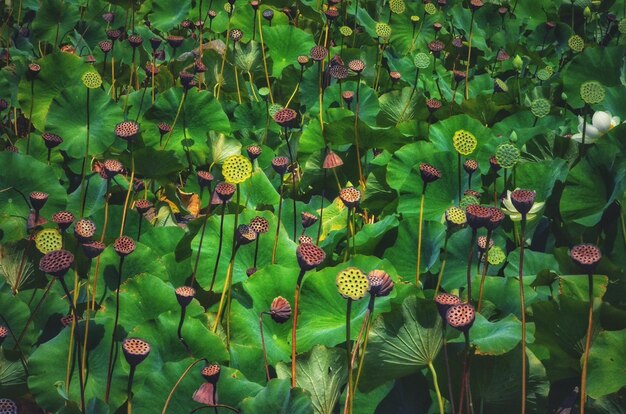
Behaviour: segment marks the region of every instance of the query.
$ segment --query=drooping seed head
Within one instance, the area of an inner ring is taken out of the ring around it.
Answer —
[[[196,176],[197,174],[197,182],[201,189],[208,188],[209,188],[214,178],[212,174],[210,172],[202,170],[198,170]]]
[[[472,159],[468,159],[464,162],[463,167],[468,174],[473,174],[478,168],[478,164],[476,160]]]
[[[207,382],[215,385],[218,381],[220,376],[221,370],[220,365],[216,364],[211,364],[206,366],[202,369],[201,374]]]
[[[358,74],[360,74],[365,68],[365,64],[362,60],[358,59],[354,59],[356,60],[351,60],[348,64],[348,68],[352,71]]]
[[[445,218],[447,223],[449,227],[461,227],[467,225],[467,219],[466,214],[464,210],[458,207],[453,206],[447,209],[445,213]]]
[[[440,170],[429,164],[425,163],[420,163],[419,168],[421,177],[424,183],[430,183],[435,181],[441,178],[441,174]]]
[[[246,149],[248,157],[250,161],[254,161],[256,159],[260,156],[262,152],[262,148],[258,145],[251,145],[246,148]]]
[[[236,188],[233,184],[222,182],[217,184],[215,188],[215,192],[221,201],[223,203],[227,203],[231,199],[235,192]]]
[[[258,216],[256,216],[256,217],[252,219],[249,225],[249,226],[252,230],[258,234],[263,234],[268,232],[269,230],[269,224],[268,220],[262,217]]]
[[[303,234],[299,236],[298,241],[299,244],[308,243],[313,243],[313,239],[310,236]]]
[[[256,274],[257,268],[255,267],[251,267],[247,269],[246,268],[246,273],[247,277],[251,277],[255,272]]]
[[[325,251],[320,248],[312,243],[303,243],[298,246],[296,250],[296,254],[299,265],[301,269],[306,271],[311,270],[323,263],[326,257]]]
[[[485,227],[489,230],[495,230],[504,221],[505,215],[501,209],[500,208],[492,207],[488,207],[491,213],[491,215],[488,222],[487,222]]]
[[[175,293],[179,305],[183,308],[187,307],[191,302],[195,296],[196,292],[194,288],[187,286],[183,286],[176,288]]]
[[[123,173],[124,169],[122,163],[117,160],[110,159],[104,161],[102,167],[103,165],[103,170],[107,179],[112,179],[117,175]]]
[[[44,141],[45,146],[49,149],[53,149],[59,145],[63,142],[63,139],[57,135],[51,133],[45,132],[42,134],[42,138]]]
[[[536,194],[534,191],[522,189],[515,189],[511,194],[511,201],[516,210],[524,216],[530,211],[535,201]]]
[[[318,220],[317,216],[308,212],[302,212],[301,215],[301,222],[304,229],[308,228],[315,224]]]
[[[355,267],[349,267],[339,272],[336,279],[336,285],[340,294],[346,299],[359,300],[363,298],[370,289],[369,281],[364,272]]]
[[[139,133],[139,124],[133,121],[124,121],[116,125],[115,130],[115,135],[119,138],[123,139],[127,141],[130,141],[135,139]]]
[[[462,304],[454,305],[449,308],[446,314],[446,320],[448,325],[465,333],[469,331],[474,322],[475,318],[475,312],[474,307],[470,304],[464,303]]]
[[[81,245],[84,253],[87,258],[93,259],[99,256],[106,247],[102,242],[98,241],[91,241],[93,242],[84,243]]]
[[[328,149],[327,153],[324,159],[322,167],[326,169],[336,168],[344,164],[342,160],[335,152],[330,149]]]
[[[312,59],[317,62],[323,61],[327,56],[328,55],[328,51],[325,47],[318,45],[316,45],[311,49],[310,54]]]
[[[150,344],[142,339],[136,338],[126,338],[122,343],[122,347],[124,356],[126,360],[131,367],[135,367],[147,358],[151,350]]]
[[[57,224],[60,231],[63,232],[74,222],[75,216],[71,212],[67,211],[62,211],[55,213],[52,217],[52,221]]]
[[[46,193],[38,191],[34,191],[29,194],[29,197],[30,203],[33,209],[37,211],[41,210],[47,202],[49,195]]]
[[[292,312],[290,304],[284,297],[278,296],[272,302],[270,309],[270,315],[273,320],[278,323],[283,323],[287,321],[291,316],[291,312]]]
[[[81,243],[88,242],[94,235],[96,230],[96,226],[94,222],[88,219],[82,218],[77,221],[75,225],[74,230],[75,235]]]
[[[467,222],[472,229],[477,230],[478,228],[485,227],[489,221],[492,213],[490,209],[486,207],[476,204],[471,205],[467,206],[466,211]]]
[[[0,398],[0,414],[19,414],[20,412],[18,406],[13,400],[6,398]]]
[[[136,244],[132,238],[128,236],[122,236],[116,239],[113,246],[115,251],[120,257],[124,257],[134,252],[136,248]]]
[[[74,263],[74,258],[73,254],[66,250],[57,250],[46,254],[40,259],[39,268],[42,272],[47,273],[58,278],[62,278],[68,271]]]
[[[601,251],[597,246],[590,244],[581,244],[573,247],[569,252],[571,259],[587,273],[593,273],[597,265],[600,261],[602,257]]]
[[[506,93],[510,90],[509,89],[505,81],[501,80],[503,79],[496,78],[495,80],[494,78],[494,92],[499,92]]]
[[[289,158],[283,156],[279,156],[274,158],[273,158],[271,163],[273,168],[276,172],[277,173],[282,176],[287,172],[289,165]]]
[[[276,123],[280,126],[284,128],[290,128],[297,127],[297,120],[298,114],[295,110],[288,108],[282,108],[274,114],[273,118]]]
[[[341,190],[339,194],[339,197],[346,207],[351,208],[357,208],[361,199],[361,191],[353,187],[348,187]]]
[[[446,314],[449,308],[455,305],[461,304],[461,300],[458,296],[447,293],[439,293],[434,299],[436,305],[439,313],[442,319],[446,320]]]
[[[394,288],[394,284],[391,278],[385,271],[381,270],[373,270],[368,273],[367,277],[369,281],[370,286],[369,291],[372,296],[381,297],[388,296]]]
[[[135,209],[136,207],[138,213],[143,215],[147,213],[152,207],[153,209],[153,203],[146,199],[140,199],[135,202]]]
[[[257,238],[257,234],[250,226],[246,225],[240,225],[237,229],[235,234],[236,242],[239,246],[248,244],[254,242]]]

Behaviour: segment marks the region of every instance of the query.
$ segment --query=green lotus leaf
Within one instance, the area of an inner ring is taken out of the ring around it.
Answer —
[[[520,343],[521,339],[521,321],[514,316],[510,314],[506,317],[495,322],[490,322],[481,314],[477,312],[475,321],[470,331],[470,337],[472,342],[476,347],[476,353],[480,355],[501,355],[510,351]],[[532,325],[527,325],[526,339],[529,344],[534,341],[533,329]]]
[[[310,398],[302,389],[290,389],[290,380],[276,379],[269,382],[268,385],[255,396],[244,400],[241,406],[244,412],[264,414],[278,413],[311,414],[314,412],[312,403]]]
[[[181,4],[174,0],[164,0],[152,4],[151,7],[149,17],[151,24],[157,29],[163,32],[168,32],[188,16],[191,5],[190,3]]]
[[[71,31],[80,17],[80,9],[77,4],[70,3],[59,0],[52,0],[39,4],[36,16],[32,24],[33,36],[38,39],[47,41],[55,46],[59,46],[62,40],[61,35]]]
[[[268,49],[268,54],[271,58],[273,63],[272,68],[272,77],[280,78],[285,68],[294,65],[298,65],[297,58],[300,55],[309,55],[312,47],[316,45],[312,35],[296,27],[289,25],[278,25],[270,27],[263,26],[263,35],[265,44]]]
[[[587,391],[589,396],[596,399],[618,391],[626,385],[626,378],[623,367],[626,366],[626,359],[622,351],[622,347],[626,338],[626,330],[619,331],[606,331],[602,332],[593,340],[589,355],[587,385]]]

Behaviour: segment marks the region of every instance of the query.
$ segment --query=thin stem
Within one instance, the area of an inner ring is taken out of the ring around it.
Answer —
[[[116,302],[115,315],[112,335],[111,336],[111,343],[109,355],[107,373],[107,377],[105,391],[105,403],[108,403],[114,366],[114,361],[113,356],[115,347],[116,339],[116,334],[119,317],[119,293],[122,277],[122,272],[124,260],[124,256],[120,256],[119,264],[118,269],[118,281],[116,289]]]
[[[15,342],[15,347],[18,351],[21,363],[22,363],[24,370],[27,375],[29,371],[27,366],[26,359],[17,339],[14,333],[5,317],[1,314],[0,313],[0,318],[3,321],[6,328],[9,332],[9,333]]]
[[[473,11],[471,12],[470,29],[468,47],[468,52],[466,64],[465,79],[465,100],[469,100],[469,70],[471,54],[473,35],[473,27],[475,12]]]
[[[438,295],[442,280],[447,260],[447,246],[450,234],[450,232],[446,230],[446,234],[443,249],[443,258],[439,273],[438,275],[436,287],[434,295],[435,297]]]
[[[184,339],[182,335],[182,328],[184,323],[186,312],[186,306],[181,306],[181,311],[180,318],[177,330],[177,335],[179,340],[182,344],[187,352],[191,357],[192,353],[188,345]]]
[[[130,367],[130,371],[128,379],[127,392],[127,414],[131,414],[132,412],[132,386],[136,367],[135,365],[131,365]]]
[[[453,388],[452,387],[452,379],[449,361],[449,358],[447,344],[446,331],[447,323],[443,320],[442,326],[443,348],[444,358],[444,362],[446,370],[447,381],[449,394],[448,396],[451,408],[452,414],[455,414],[456,410],[455,409]]]
[[[467,290],[468,294],[467,299],[468,303],[471,303],[472,298],[471,291],[471,267],[473,256],[474,245],[476,241],[477,231],[476,229],[472,229],[472,234],[468,256],[467,273]]]
[[[219,75],[217,82],[217,88],[216,99],[219,101],[222,83],[224,82],[223,77],[226,58],[228,51],[228,45],[230,38],[231,12],[228,13],[228,18],[226,34],[226,39],[224,52],[222,56],[221,67]]]
[[[362,169],[361,160],[358,129],[359,112],[360,78],[360,73],[357,77],[357,81],[355,101],[355,138],[358,172],[359,170],[359,179],[362,187],[365,189],[365,182]]]
[[[141,241],[140,240],[143,218],[143,216],[140,212],[139,214],[139,219],[137,235],[137,242]]]
[[[301,269],[298,277],[295,290],[294,301],[294,310],[292,318],[292,344],[291,367],[291,388],[296,388],[296,343],[297,335],[296,337],[298,316],[299,303],[299,299],[301,287],[305,273],[305,270]]]
[[[216,318],[212,331],[213,333],[217,333],[217,327],[222,316],[224,309],[224,303],[225,305],[227,291],[229,291],[231,287],[232,283],[232,274],[237,248],[234,248],[232,251],[231,257],[224,282],[223,290],[221,295]]]
[[[198,267],[199,263],[200,254],[204,238],[206,227],[208,220],[209,215],[208,211],[204,218],[201,233],[200,239],[193,270],[191,282],[190,286],[194,287],[193,286],[195,282]],[[209,187],[209,195],[212,193]],[[210,202],[209,207],[210,209]],[[223,227],[223,220],[222,225]],[[221,236],[220,239],[221,241]]]
[[[429,360],[428,367],[433,377],[433,381],[438,402],[439,406],[439,410],[440,414],[444,414],[444,407],[443,398],[442,398],[438,383],[437,375],[434,367],[431,360],[430,362]]]
[[[583,363],[581,381],[580,408],[580,414],[585,414],[586,388],[588,360],[591,343],[593,320],[593,273],[588,273],[588,289],[589,303],[588,324],[584,355],[583,356]]]
[[[346,393],[346,404],[353,396],[354,391],[352,387],[352,378],[351,339],[351,317],[352,299],[348,298],[347,300],[346,323],[345,321],[346,329],[346,347],[347,359],[346,359],[348,374],[348,379]]]
[[[269,78],[267,62],[264,44],[264,40],[262,30],[261,17],[261,13],[257,13],[257,17],[261,47],[263,64],[267,87],[269,91],[270,100],[273,105],[274,101],[273,96],[271,85]]]
[[[519,276],[521,311],[522,333],[521,343],[522,353],[522,375],[521,382],[522,380],[521,395],[521,414],[525,414],[526,402],[526,328],[525,305],[523,283],[523,275],[524,253],[526,222],[527,219],[526,214],[522,214],[520,238],[521,238],[520,249]]]
[[[280,188],[279,203],[277,221],[277,225],[272,253],[272,264],[276,264],[276,256],[277,246],[280,229],[283,198],[283,177],[281,174],[281,183]]]
[[[119,237],[123,235],[129,203],[130,198],[133,187],[135,172],[135,163],[133,149],[133,145],[132,141],[128,141],[128,146],[131,158],[131,175],[129,180],[129,184],[124,204],[121,221]]]
[[[167,136],[165,144],[164,143],[163,148],[164,150],[167,146],[174,130],[177,121],[183,106],[183,104],[185,100],[187,95],[187,91],[184,91],[180,102],[173,122],[170,131]]]
[[[174,393],[182,381],[193,367],[200,362],[204,361],[205,363],[209,362],[205,358],[201,358],[196,360],[188,366],[181,376],[179,378],[170,392],[167,398],[163,408],[161,414],[165,414],[166,412],[172,397]]]
[[[217,255],[213,273],[209,290],[209,292],[212,292],[217,273],[218,268],[222,250],[223,242],[223,231],[226,203],[223,203],[222,208],[220,222],[219,238]]]
[[[479,260],[479,266],[481,261],[484,261],[483,265],[480,285],[479,292],[479,298],[478,302],[477,311],[480,312],[482,303],[484,285],[486,277],[487,270],[489,265],[488,259],[489,245],[491,241],[492,234],[492,230],[488,230],[486,238],[486,243],[484,252]]]
[[[293,206],[293,239],[295,243],[297,236],[297,211],[296,200],[297,196],[296,179],[296,159],[294,158],[290,143],[289,136],[287,133],[287,129],[285,129],[285,133],[287,146],[290,160],[291,168],[292,184],[293,186],[292,190]]]
[[[29,154],[30,142],[31,131],[32,125],[32,117],[34,102],[34,78],[32,78],[30,84],[31,82],[31,98],[29,111],[27,140],[26,151],[27,156]]]
[[[416,286],[419,287],[420,281],[421,257],[422,234],[423,228],[423,214],[425,199],[425,195],[426,183],[424,183],[424,187],[422,192],[420,204],[419,220],[418,235],[417,258],[416,263]]]
[[[90,90],[88,87],[87,92],[86,104],[87,124],[87,134],[86,138],[85,151],[82,165],[81,170],[81,197],[80,195],[81,204],[80,217],[82,218],[84,214],[85,203],[86,195],[86,185],[85,181],[87,165],[87,160],[89,156],[90,130]]]
[[[376,296],[370,296],[370,300],[368,306],[367,312],[364,319],[363,324],[365,324],[365,334],[363,339],[363,343],[361,352],[361,356],[359,362],[359,366],[352,390],[357,390],[362,371],[364,364],[365,353],[372,324],[372,317],[374,309],[375,302]],[[353,353],[353,357],[356,357],[356,353],[358,352],[358,342]],[[350,413],[352,410],[353,398],[350,402]]]
[[[458,199],[460,203],[461,197],[462,188],[461,173],[461,154],[457,152],[457,169],[458,189]]]
[[[236,86],[237,93],[238,97],[238,102],[240,106],[242,103],[241,91],[240,90],[238,73],[238,69],[236,64],[234,64],[234,71]],[[232,53],[235,54],[235,52]]]
[[[271,379],[268,362],[265,341],[263,327],[263,315],[267,313],[268,312],[261,312],[259,315],[259,324],[261,340],[263,356],[264,358],[264,364],[266,375],[266,376],[268,383]]]
[[[47,296],[56,280],[56,278],[52,278],[48,284],[42,296],[32,312],[24,327],[20,333],[15,345],[14,349],[18,349],[22,340],[26,333],[30,325],[34,319],[39,310],[41,306],[44,302]]]
[[[352,229],[350,218],[352,208],[347,208],[347,214],[346,235],[346,247],[344,255],[344,262],[347,262],[349,257],[350,243],[350,241]]]

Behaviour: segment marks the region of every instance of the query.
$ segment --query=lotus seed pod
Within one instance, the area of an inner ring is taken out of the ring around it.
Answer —
[[[233,41],[235,44],[242,39],[243,35],[243,34],[242,30],[238,29],[232,29],[230,32],[230,36]]]
[[[339,17],[339,12],[337,8],[333,6],[329,7],[324,11],[324,13],[325,15],[330,22],[332,22],[337,19],[338,15]]]
[[[263,234],[268,232],[269,230],[269,224],[268,220],[262,217],[258,216],[256,216],[256,217],[252,219],[249,225],[249,226],[255,233],[259,234]]]
[[[262,14],[263,18],[264,18],[270,22],[273,18],[274,17],[274,13],[273,10],[269,9],[265,9]]]
[[[34,210],[39,211],[43,208],[47,201],[49,197],[47,193],[42,192],[38,191],[34,191],[29,194],[29,198],[30,202],[31,205]]]
[[[104,174],[105,178],[109,180],[114,178],[117,175],[123,173],[124,169],[122,163],[117,160],[108,159],[104,161],[102,165]]]
[[[275,172],[282,176],[286,173],[289,167],[289,160],[288,158],[283,156],[279,156],[272,159],[271,163],[273,168]]]
[[[171,35],[167,37],[167,41],[170,46],[171,47],[175,49],[181,46],[184,40],[185,39],[181,36]]]
[[[381,270],[373,270],[368,273],[367,277],[369,282],[369,291],[371,295],[377,297],[381,297],[388,296],[394,288],[394,284],[392,279],[385,271]]]
[[[215,192],[221,201],[223,203],[227,203],[231,199],[234,194],[236,190],[235,186],[229,183],[222,183],[217,184],[215,188]]]
[[[115,14],[111,12],[107,12],[102,15],[102,19],[106,22],[110,24],[111,24],[114,22],[115,18]]]
[[[477,230],[478,228],[485,227],[488,223],[492,214],[490,209],[486,207],[481,206],[477,204],[471,204],[466,209],[466,215],[468,224],[472,229]]]
[[[215,385],[218,381],[221,373],[221,369],[220,365],[216,364],[212,364],[206,366],[202,369],[201,374],[206,381],[211,384]]]
[[[432,3],[428,3],[424,5],[424,9],[427,14],[430,15],[434,15],[437,11],[437,10],[436,6]]]
[[[475,312],[474,307],[470,304],[465,303],[451,306],[446,313],[446,320],[448,325],[465,333],[467,333],[473,324],[475,319]]]
[[[96,229],[95,223],[88,219],[83,218],[78,220],[75,225],[74,229],[74,233],[77,238],[81,243],[88,242],[92,238],[95,233]]]
[[[93,259],[99,256],[106,247],[102,242],[96,241],[91,242],[82,244],[83,251],[86,257],[90,259]]]
[[[469,195],[474,197],[479,200],[480,200],[481,196],[481,193],[475,190],[470,189],[466,189],[465,191],[464,189],[463,195]]]
[[[516,55],[512,63],[515,70],[520,71],[522,68],[524,63],[522,58],[518,55]]]
[[[376,23],[375,28],[375,32],[377,36],[387,41],[390,37],[392,32],[391,28],[388,24],[384,23]]]
[[[600,261],[602,257],[600,249],[596,246],[592,244],[581,244],[575,246],[570,250],[569,254],[572,260],[586,272],[592,274]]]
[[[428,184],[437,180],[441,177],[441,172],[436,168],[429,164],[425,163],[420,163],[419,168],[421,177],[424,183]]]
[[[463,130],[459,130],[454,133],[453,138],[453,145],[455,150],[460,154],[466,156],[470,155],[477,147],[477,140],[473,134],[467,131]]]
[[[341,26],[339,29],[339,31],[342,36],[347,37],[351,36],[353,32],[351,28],[347,26]]]
[[[81,317],[76,318],[71,314],[67,315],[65,315],[60,318],[61,325],[65,328],[72,325],[72,323],[76,320],[77,322],[80,318]],[[0,414],[2,414],[2,412],[0,409]]]
[[[33,79],[37,78],[41,70],[41,66],[38,64],[34,63],[30,63],[28,66],[28,73],[30,78]]]
[[[327,153],[324,159],[322,167],[326,169],[336,168],[341,166],[344,164],[342,160],[335,152],[330,149],[328,149]]]
[[[3,325],[0,325],[0,346],[4,341],[7,337],[8,337],[10,333],[7,327]],[[0,406],[0,409],[3,408],[1,404]],[[1,400],[0,401],[0,405],[1,403],[1,402],[5,399]],[[2,413],[1,409],[0,412],[1,413]]]
[[[490,168],[493,169],[494,171],[498,171],[502,168],[501,166],[498,162],[497,157],[494,155],[493,155],[489,158]]]
[[[257,238],[257,234],[250,226],[246,225],[240,225],[237,229],[235,235],[236,242],[239,246],[248,244],[254,242]]]
[[[157,37],[154,37],[149,40],[152,50],[155,51],[158,49],[162,42],[162,40],[161,39]]]
[[[278,323],[283,323],[287,321],[291,316],[291,312],[292,312],[290,304],[284,297],[278,296],[272,302],[270,309],[270,315],[273,320]]]
[[[599,82],[595,81],[588,81],[581,84],[580,91],[580,95],[583,101],[587,104],[591,105],[600,103],[604,100],[605,96],[605,90],[603,86]]]
[[[470,9],[473,11],[475,11],[482,7],[483,7],[484,3],[482,0],[470,0],[469,5]]]
[[[257,272],[257,268],[255,267],[251,267],[247,269],[246,268],[246,273],[247,277],[251,277],[253,274]]]
[[[83,74],[81,79],[85,87],[89,88],[90,89],[95,89],[99,88],[102,84],[102,78],[97,72],[89,71]]]
[[[39,268],[42,272],[47,273],[57,278],[63,278],[65,275],[74,263],[74,258],[73,254],[66,250],[56,250],[46,254],[40,259]]]
[[[0,414],[17,414],[21,413],[17,405],[13,400],[6,398],[0,398]],[[2,340],[0,340],[0,345],[2,342]]]
[[[618,31],[622,34],[626,34],[626,19],[621,19],[618,24]]]
[[[188,89],[191,83],[194,80],[195,74],[184,71],[181,71],[179,74],[180,81],[182,86]]]
[[[305,55],[300,55],[297,57],[297,61],[301,66],[303,68],[310,62],[309,57]]]
[[[391,12],[395,14],[402,14],[406,11],[406,6],[404,0],[390,0],[389,5]]]
[[[348,68],[354,72],[358,74],[360,74],[365,68],[365,63],[361,60],[357,59],[355,60],[351,60],[348,64]]]
[[[477,239],[477,245],[479,252],[484,252],[486,248],[487,238],[486,236],[479,236]],[[495,243],[493,239],[490,239],[489,244],[489,248],[491,248]]]
[[[295,110],[288,108],[282,108],[273,115],[274,121],[280,126],[284,128],[293,128],[298,126],[297,117],[298,119],[298,114]]]
[[[164,122],[160,122],[157,126],[158,129],[161,136],[162,137],[166,134],[170,132],[171,132],[171,126],[168,124]]]
[[[302,227],[306,229],[312,226],[318,221],[318,217],[315,215],[308,212],[302,212],[301,215],[301,219]]]
[[[271,104],[268,109],[269,115],[273,118],[276,113],[282,109],[282,106],[278,104]],[[269,90],[268,91],[269,93]]]
[[[115,240],[113,247],[115,251],[120,257],[124,257],[134,252],[136,248],[136,244],[133,239],[127,236],[121,236]]]
[[[454,70],[452,71],[454,80],[458,83],[463,81],[465,80],[467,76],[465,72],[460,70]]]
[[[328,54],[328,50],[325,47],[317,45],[310,50],[311,57],[314,61],[319,62],[324,60]]]
[[[133,121],[124,121],[116,125],[115,130],[115,135],[119,138],[123,139],[127,141],[132,141],[138,136],[139,132],[139,124]]]
[[[334,65],[330,67],[329,72],[331,77],[339,81],[347,78],[349,74],[348,70],[345,66],[341,65]]]
[[[363,298],[369,290],[370,287],[368,277],[360,269],[353,267],[349,267],[338,273],[336,280],[336,285],[340,294],[346,299],[359,300]]]
[[[216,11],[211,9],[207,13],[207,15],[211,21],[217,16],[217,12]]]
[[[345,91],[343,92],[342,93],[342,98],[344,101],[348,106],[349,107],[354,97],[354,92],[350,91]]]
[[[506,259],[506,255],[503,250],[499,247],[497,246],[492,246],[489,250],[488,254],[487,255],[487,260],[490,265],[495,266],[502,264]],[[483,255],[483,262],[485,261],[485,257]]]
[[[568,40],[568,46],[572,52],[577,53],[578,53],[582,52],[585,46],[584,41],[584,40],[581,36],[577,35],[572,35]]]
[[[62,249],[63,245],[63,242],[61,234],[57,229],[42,229],[35,237],[35,243],[36,247],[41,253],[46,254],[53,251]]]
[[[431,41],[428,45],[429,50],[432,52],[435,57],[439,57],[441,53],[445,48],[445,44],[442,41],[438,40],[433,40],[435,41]]]
[[[476,160],[472,159],[468,159],[464,162],[463,167],[467,173],[471,175],[472,174],[477,171],[478,167],[478,164]]]
[[[420,17],[416,15],[412,15],[411,17],[410,15],[410,20],[413,24],[414,25],[420,21]]]
[[[151,350],[150,344],[142,339],[136,338],[126,338],[122,343],[122,347],[124,356],[126,360],[131,367],[135,367],[147,358]]]
[[[461,304],[461,300],[458,296],[447,293],[439,293],[434,299],[436,305],[439,313],[442,319],[446,320],[446,313],[452,306]]]
[[[451,42],[453,46],[457,49],[461,49],[463,46],[464,42],[462,37],[457,37],[454,37]]]
[[[52,217],[52,221],[57,224],[60,232],[63,233],[73,222],[75,218],[73,214],[68,211],[63,211],[55,213]]]
[[[313,239],[310,236],[303,234],[299,236],[298,240],[298,244],[309,243],[313,243]]]
[[[510,55],[503,49],[502,48],[497,52],[496,59],[499,62],[504,62],[510,59]]]
[[[502,79],[496,78],[494,81],[494,91],[497,92],[507,93],[509,90],[508,86],[506,84]]]
[[[478,198],[474,196],[468,195],[462,197],[459,203],[459,207],[464,210],[465,210],[471,205],[475,205],[480,204],[480,202]]]
[[[536,194],[534,191],[521,189],[517,189],[512,192],[510,197],[512,203],[516,210],[524,216],[530,211],[535,201]]]
[[[459,227],[463,226],[467,224],[467,220],[465,211],[461,208],[455,207],[454,206],[447,209],[445,213],[445,218],[448,226],[453,227]]]
[[[177,300],[179,304],[182,308],[186,308],[191,302],[195,296],[196,292],[194,288],[187,286],[182,286],[175,289],[175,293]]]
[[[225,159],[222,168],[222,174],[227,182],[233,184],[239,184],[244,182],[251,177],[252,169],[252,165],[248,158],[242,155],[234,155]]]
[[[113,42],[117,40],[121,37],[122,34],[120,30],[114,29],[110,30],[109,29],[106,33],[107,37]]]
[[[9,146],[5,147],[5,151],[11,153],[19,153],[19,149],[16,146],[12,145],[7,145]]]
[[[498,146],[495,156],[498,164],[504,168],[511,168],[519,161],[520,157],[520,150],[516,147],[514,145],[505,143]]]
[[[143,215],[147,213],[149,210],[153,208],[153,203],[148,200],[144,199],[140,199],[135,202],[135,209],[136,207],[138,213]]]
[[[296,250],[296,254],[299,265],[302,270],[306,271],[311,270],[323,263],[326,257],[325,252],[320,248],[312,243],[303,243],[298,246]]]
[[[534,100],[531,104],[530,109],[533,115],[538,118],[542,118],[546,116],[550,113],[550,109],[551,105],[547,99],[539,98]]]
[[[357,189],[353,187],[348,187],[341,190],[339,194],[339,197],[346,207],[350,208],[354,208],[358,207],[361,197],[361,192]]]
[[[430,113],[432,113],[441,108],[442,104],[439,100],[431,98],[426,100],[426,106]]]
[[[110,51],[111,51],[113,44],[110,40],[103,40],[98,43],[99,48],[100,48],[105,55]]]
[[[213,176],[210,172],[202,170],[198,171],[197,170],[196,178],[197,176],[197,181],[200,188],[202,189],[210,187],[211,183],[212,182],[214,177]]]
[[[413,62],[414,62],[414,66],[419,69],[426,69],[430,66],[431,62],[430,57],[427,53],[420,52],[415,55]]]
[[[553,74],[546,69],[547,68],[541,68],[543,69],[539,69],[537,73],[537,78],[541,81],[547,81],[552,75]]]
[[[489,230],[495,230],[504,221],[505,215],[501,209],[500,208],[492,207],[488,207],[491,213],[491,215],[489,221],[487,222],[485,227]]]
[[[262,153],[262,148],[258,145],[251,145],[246,148],[247,155],[251,162],[257,159]]]
[[[143,41],[143,39],[141,36],[134,34],[133,34],[129,36],[128,37],[127,39],[132,48],[136,48],[142,45]]]

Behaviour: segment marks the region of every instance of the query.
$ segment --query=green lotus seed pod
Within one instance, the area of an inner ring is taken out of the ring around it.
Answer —
[[[102,84],[102,78],[97,72],[89,71],[83,74],[81,79],[84,85],[85,86],[90,89],[95,89],[99,88]]]
[[[459,208],[454,206],[447,209],[445,213],[446,222],[450,225],[460,226],[464,226],[467,222],[466,214],[463,208]],[[477,198],[475,202],[478,202]],[[469,196],[472,197],[474,196]]]
[[[469,195],[464,195],[460,201],[459,206],[459,207],[464,210],[470,205],[476,205],[480,204],[480,201],[475,196]]]
[[[391,12],[397,14],[401,14],[405,12],[406,8],[406,6],[404,0],[390,0],[389,5]]]
[[[603,101],[605,97],[605,90],[603,86],[599,82],[595,81],[588,81],[581,84],[580,91],[580,95],[583,101],[588,104],[597,104]]]
[[[342,36],[347,37],[351,36],[353,32],[351,28],[347,26],[341,26],[339,29],[339,31]]]
[[[375,32],[377,36],[385,40],[389,39],[391,35],[391,28],[388,24],[384,23],[377,23],[375,27]]]
[[[53,251],[57,250],[61,250],[63,246],[63,242],[61,234],[57,229],[48,228],[40,231],[35,237],[35,241],[36,247],[41,253],[46,254]]]
[[[571,50],[576,53],[579,53],[583,51],[585,45],[584,44],[584,40],[581,36],[577,35],[572,35],[568,40],[568,45]]]
[[[506,84],[502,79],[496,78],[494,82],[494,89],[496,92],[500,92],[507,93],[509,90],[508,86]]]
[[[336,283],[339,293],[346,299],[358,300],[363,298],[369,290],[369,281],[366,274],[357,268],[353,267],[349,267],[339,273],[336,279]]]
[[[496,150],[496,159],[499,165],[504,168],[511,168],[519,161],[520,157],[520,152],[518,148],[511,144],[501,144]]]
[[[506,260],[506,256],[502,249],[500,247],[496,246],[492,246],[489,250],[487,259],[490,265],[494,265],[492,266],[498,265],[502,263]]]
[[[229,14],[231,14],[233,10],[233,6],[230,3],[226,2],[223,7],[224,7],[224,10]]]
[[[270,92],[269,88],[266,87],[262,87],[258,89],[258,92],[260,96],[265,97],[269,96],[269,92]]]
[[[518,55],[517,54],[513,60],[513,66],[516,70],[520,71],[523,65],[523,59]]]
[[[590,6],[586,6],[584,9],[583,14],[586,19],[589,19],[591,17],[592,13],[590,8],[588,7]]]
[[[466,156],[470,155],[477,147],[477,140],[473,134],[467,131],[463,130],[459,130],[454,133],[453,138],[453,145],[455,150],[460,154]]]
[[[618,24],[618,29],[621,34],[626,34],[626,19],[621,19]]]
[[[419,69],[425,69],[429,67],[430,65],[430,55],[427,54],[422,52],[420,52],[415,55],[414,60],[414,65]]]
[[[412,15],[410,18],[411,22],[414,24],[420,21],[420,17],[416,15]]]
[[[424,9],[426,13],[430,15],[434,15],[437,11],[436,5],[432,3],[428,3],[424,5]]]
[[[543,69],[538,70],[537,74],[537,78],[542,81],[545,81],[549,79],[552,75],[552,73],[545,68],[541,68]]]
[[[268,109],[269,113],[269,115],[273,118],[276,113],[282,109],[282,106],[278,104],[271,104]]]
[[[531,104],[530,109],[534,116],[538,118],[542,118],[546,116],[550,113],[550,109],[551,107],[550,103],[547,99],[539,98],[534,100]]]

